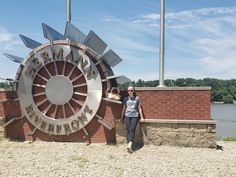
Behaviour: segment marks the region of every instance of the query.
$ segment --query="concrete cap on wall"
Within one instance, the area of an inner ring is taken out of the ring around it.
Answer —
[[[141,90],[139,91],[154,90],[165,90],[169,91],[180,90],[188,90],[186,91],[190,90],[188,91],[197,90],[211,90],[211,87],[135,87],[135,89],[136,91]]]

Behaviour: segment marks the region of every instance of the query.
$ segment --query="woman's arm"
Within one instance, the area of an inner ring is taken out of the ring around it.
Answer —
[[[144,122],[144,118],[141,104],[140,103],[138,107],[139,111],[139,113],[141,120],[140,118],[140,122]]]
[[[120,118],[121,122],[125,121],[122,119],[124,119],[124,115],[126,107],[127,106],[123,105],[121,116]]]

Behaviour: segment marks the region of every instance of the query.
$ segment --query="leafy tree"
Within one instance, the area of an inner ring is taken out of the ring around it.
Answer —
[[[177,78],[175,84],[176,82],[176,86],[181,87],[185,87],[186,85],[186,80],[183,78],[179,78],[178,80]]]
[[[224,103],[229,104],[229,103],[233,103],[234,99],[233,101],[233,96],[229,94],[223,97],[223,99]]]
[[[220,102],[224,101],[226,103],[232,103],[235,99],[236,101],[236,79],[226,80],[222,80],[214,78],[195,79],[193,78],[179,78],[175,80],[169,79],[165,79],[165,85],[168,87],[186,87],[205,86],[210,86],[211,88],[211,101],[214,102]],[[159,80],[145,81],[140,79],[136,82],[134,81],[120,85],[121,88],[126,88],[130,85],[138,87],[155,87],[159,85]]]
[[[135,86],[138,87],[145,87],[145,81],[140,79],[136,82]]]
[[[175,85],[175,81],[170,79],[166,79],[168,80],[165,80],[165,85],[168,87],[174,87]]]
[[[8,82],[6,81],[4,82],[0,82],[0,88],[10,88],[11,86],[12,85]]]

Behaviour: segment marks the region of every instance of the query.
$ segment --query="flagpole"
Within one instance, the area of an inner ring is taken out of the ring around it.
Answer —
[[[67,0],[67,22],[71,22],[71,0]]]
[[[165,38],[165,0],[160,0],[160,41],[159,62],[159,86],[157,87],[165,87],[164,82],[164,62],[165,46],[164,42]]]

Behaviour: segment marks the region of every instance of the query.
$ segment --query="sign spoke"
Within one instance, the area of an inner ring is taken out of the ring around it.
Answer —
[[[44,99],[38,103],[37,104],[38,107],[45,103],[45,102],[49,100],[46,98]]]
[[[69,79],[76,68],[76,66],[73,66],[73,67],[67,76]]]
[[[66,66],[66,62],[64,61],[63,65],[62,74],[63,75],[65,75]]]
[[[74,82],[83,76],[83,73],[81,73],[81,74],[73,79],[72,82]]]
[[[66,117],[65,106],[63,104],[62,106],[63,118],[66,119]]]
[[[46,88],[46,86],[44,85],[37,84],[33,84],[33,86],[44,88]]]
[[[56,105],[55,109],[52,115],[53,118],[56,118],[57,108],[58,110],[58,105]]]
[[[41,96],[47,94],[44,92],[40,92],[42,93],[37,93],[33,95],[34,97]]]
[[[51,77],[53,76],[51,74],[47,67],[44,66],[44,67],[46,71],[50,78]]]
[[[50,103],[44,111],[44,115],[46,115],[51,107],[52,105],[52,103]]]
[[[58,75],[58,70],[56,62],[54,60],[54,64],[55,70],[56,75]]]
[[[68,104],[68,105],[70,109],[73,113],[73,114],[77,114],[76,113],[74,109],[70,103],[69,101]]]
[[[84,96],[87,97],[87,95],[88,94],[79,92],[75,92],[73,93],[80,96]]]
[[[38,76],[42,79],[47,82],[49,80],[40,74],[38,72],[37,75]]]
[[[83,104],[74,98],[72,98],[72,100],[82,107],[83,105]]]
[[[74,88],[78,88],[82,87],[87,86],[87,83],[82,83],[84,84],[78,84],[73,86]]]

